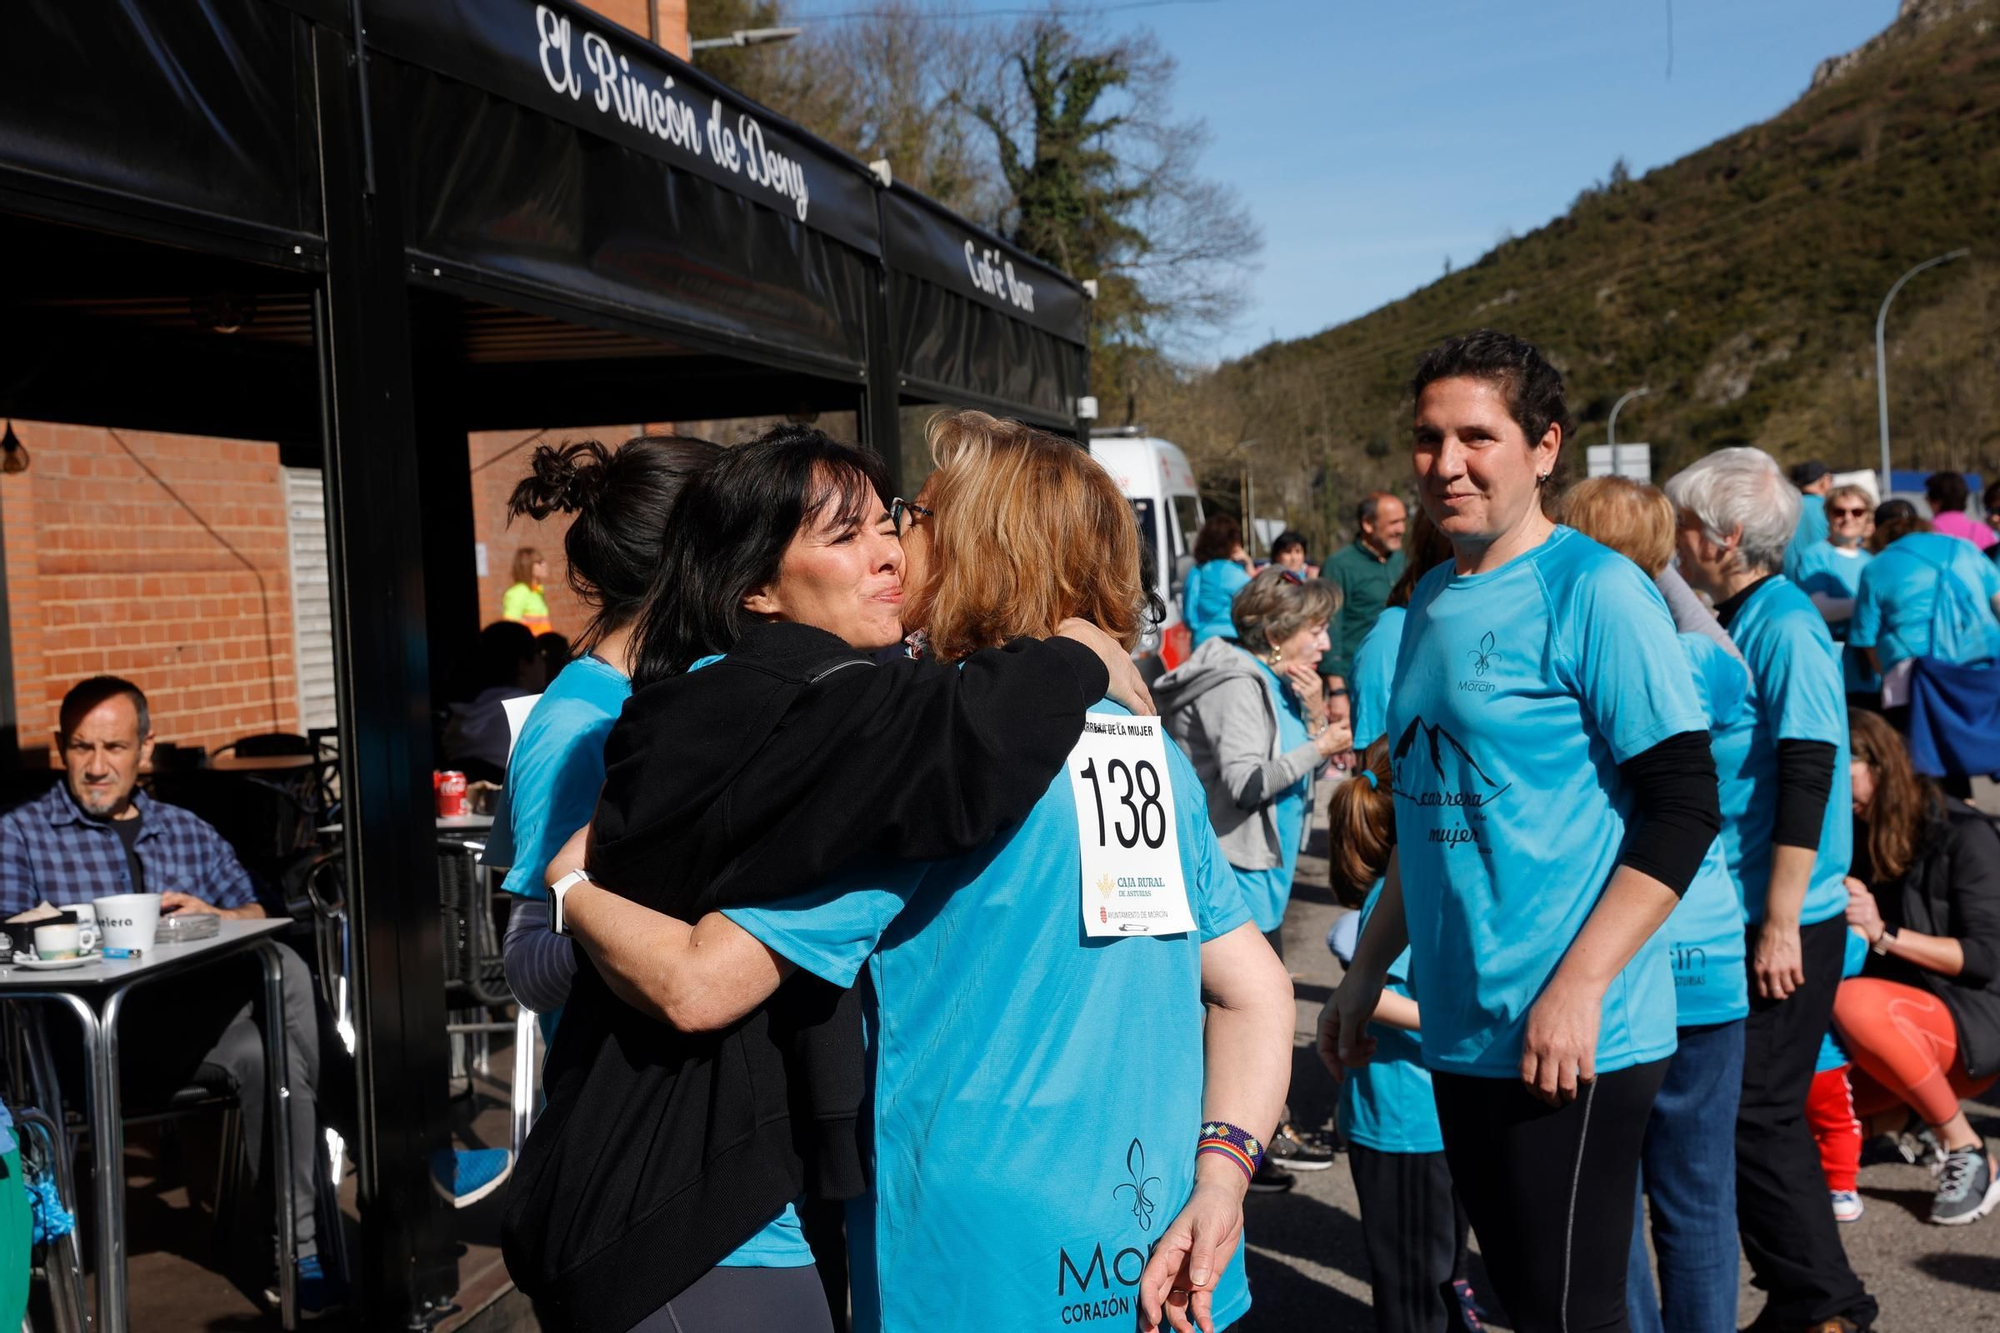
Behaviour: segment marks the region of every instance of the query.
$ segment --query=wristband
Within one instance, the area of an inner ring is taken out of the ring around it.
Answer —
[[[1211,1153],[1225,1157],[1245,1172],[1246,1176],[1253,1177],[1264,1157],[1264,1145],[1255,1137],[1238,1127],[1226,1122],[1205,1122],[1197,1148],[1197,1157]]]

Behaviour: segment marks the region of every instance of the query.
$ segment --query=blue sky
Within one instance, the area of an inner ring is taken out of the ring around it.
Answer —
[[[1668,0],[1325,0],[1222,0],[1108,14],[1107,21],[1149,25],[1180,62],[1179,112],[1204,116],[1213,134],[1204,171],[1234,187],[1263,229],[1266,247],[1247,316],[1216,350],[1223,355],[1249,350],[1272,337],[1302,337],[1364,313],[1436,279],[1448,254],[1456,266],[1474,261],[1511,229],[1519,234],[1544,224],[1623,155],[1637,175],[1780,111],[1803,92],[1819,59],[1857,46],[1891,22],[1896,0],[1672,0],[1672,77],[1668,79]]]
[[[1076,12],[1098,11],[1109,30],[1150,27],[1180,63],[1176,114],[1205,118],[1213,135],[1203,170],[1235,190],[1263,230],[1266,246],[1244,318],[1212,349],[1217,356],[1245,352],[1272,337],[1302,337],[1363,314],[1438,277],[1448,254],[1455,266],[1473,262],[1508,232],[1526,233],[1561,213],[1580,189],[1603,177],[1622,154],[1636,175],[1779,112],[1803,92],[1818,60],[1857,46],[1893,20],[1897,0],[1171,0],[1143,7],[1121,0],[1075,0]],[[862,0],[793,0],[799,21],[866,7]],[[1006,24],[1036,0],[961,0],[960,10],[1000,11]]]

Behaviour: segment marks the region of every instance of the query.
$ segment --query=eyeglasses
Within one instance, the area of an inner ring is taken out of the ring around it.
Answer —
[[[906,525],[906,516],[924,519],[934,518],[935,510],[898,496],[892,500],[889,509],[889,514],[896,535],[899,539],[904,533]]]
[[[1855,517],[1865,517],[1868,511],[1864,508],[1839,508],[1829,509],[1830,516],[1842,518]]]

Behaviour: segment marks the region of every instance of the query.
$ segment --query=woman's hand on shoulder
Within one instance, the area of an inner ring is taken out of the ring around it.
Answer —
[[[1083,644],[1093,650],[1104,664],[1110,677],[1107,697],[1127,708],[1136,715],[1154,716],[1157,711],[1149,691],[1130,654],[1125,648],[1091,622],[1069,617],[1058,626],[1057,635]]]

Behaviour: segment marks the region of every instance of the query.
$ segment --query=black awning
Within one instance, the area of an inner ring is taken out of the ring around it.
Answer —
[[[184,210],[204,220],[307,238],[321,229],[304,18],[264,0],[184,0],[171,4],[112,4],[75,0],[10,0],[0,34],[0,174],[19,190],[79,188],[139,204]]]
[[[874,286],[869,259],[847,244],[734,190],[719,189],[702,176],[453,78],[378,57],[370,71],[395,111],[404,158],[405,238],[418,281],[453,279],[490,289],[655,325],[664,321],[722,347],[856,376],[866,364],[866,333]]]
[[[1087,298],[1081,287],[1063,274],[900,185],[880,196],[885,261],[889,277],[891,330],[902,379],[925,397],[1008,410],[1049,424],[1072,425],[1077,418],[1077,397],[1086,392],[1088,320]]]
[[[368,44],[403,60],[439,72],[719,185],[872,256],[880,252],[871,178],[859,163],[590,10],[559,0],[365,0]]]

